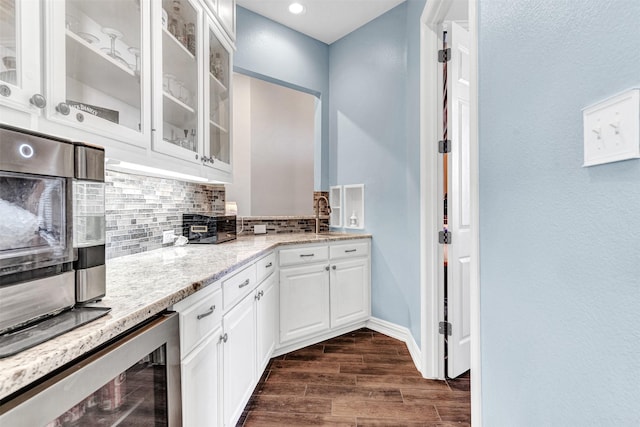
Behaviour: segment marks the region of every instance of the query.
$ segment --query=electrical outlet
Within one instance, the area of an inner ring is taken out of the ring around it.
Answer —
[[[175,238],[174,230],[167,230],[163,232],[163,238],[162,242],[163,244],[172,243],[174,242]]]

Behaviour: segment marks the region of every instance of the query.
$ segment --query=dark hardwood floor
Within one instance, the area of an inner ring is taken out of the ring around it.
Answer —
[[[255,390],[237,426],[308,426],[312,425],[351,426],[399,426],[470,427],[470,377],[468,373],[455,380],[439,381],[423,379],[415,367],[404,343],[368,329],[361,329],[315,345],[272,359]]]

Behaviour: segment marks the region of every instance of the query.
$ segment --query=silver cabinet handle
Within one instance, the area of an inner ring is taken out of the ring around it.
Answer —
[[[63,115],[69,115],[70,111],[70,108],[68,104],[64,102],[60,102],[55,108],[56,111]]]
[[[222,342],[226,343],[228,339],[228,335],[226,332],[225,334],[220,336],[219,341],[220,342]]]
[[[269,268],[273,266],[273,263],[272,262],[268,263],[265,267],[265,268]]]
[[[311,253],[313,254],[300,254],[301,259],[302,258],[307,257],[312,257],[316,254]]]
[[[263,297],[264,296],[264,292],[262,289],[259,293],[260,297]]]
[[[258,292],[257,292],[254,298],[255,299],[259,301],[264,295],[264,291],[262,290]]]
[[[330,269],[330,266],[326,266],[325,269],[327,271],[331,270]]]
[[[0,95],[4,96],[5,97],[9,97],[11,94],[11,90],[9,87],[9,86],[3,84],[1,85],[0,86]]]
[[[45,107],[46,105],[46,99],[43,95],[39,94],[34,94],[29,100],[30,103],[36,107],[41,109]]]
[[[199,320],[212,314],[213,314],[214,311],[216,307],[214,306],[216,305],[212,305],[207,312],[200,314],[197,315],[197,319]]]
[[[243,283],[239,285],[239,289],[240,288],[246,287],[250,283],[250,279],[246,279]]]
[[[357,251],[357,249],[352,249],[348,250],[345,250],[345,253],[352,253]]]
[[[336,270],[337,268],[334,264],[332,267],[333,270]]]

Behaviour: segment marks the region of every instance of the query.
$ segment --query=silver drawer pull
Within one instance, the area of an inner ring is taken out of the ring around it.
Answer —
[[[250,283],[250,279],[246,279],[243,283],[239,285],[239,289],[240,288],[246,287]]]
[[[313,254],[300,254],[300,257],[312,257],[316,254],[311,253]]]
[[[197,315],[197,319],[199,320],[213,314],[214,311],[216,307],[214,306],[216,305],[212,305],[207,312]]]
[[[357,249],[352,249],[348,250],[345,250],[345,253],[352,253],[357,251]]]
[[[265,268],[269,268],[273,266],[273,264],[274,263],[270,262],[265,266]]]

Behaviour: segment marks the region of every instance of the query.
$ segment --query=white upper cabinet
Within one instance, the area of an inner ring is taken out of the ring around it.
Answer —
[[[29,0],[1,0],[0,6],[0,114],[3,123],[75,140],[80,140],[104,146],[111,165],[127,162],[169,170],[216,182],[231,182],[231,74],[234,48],[235,2],[227,0],[68,0],[43,1]]]
[[[215,14],[225,31],[231,41],[235,42],[236,32],[236,0],[204,0],[211,11]]]
[[[146,146],[151,135],[150,116],[150,74],[149,33],[150,29],[149,12],[149,1],[103,1],[67,0],[63,1],[44,2],[48,36],[45,40],[46,70],[44,76],[48,93],[49,101],[46,107],[47,117],[53,121],[139,146]]]
[[[204,83],[209,102],[205,104],[205,141],[203,165],[210,167],[231,173],[231,105],[232,49],[225,40],[217,25],[211,19],[207,19],[207,29],[204,52],[206,66]]]
[[[40,44],[41,30],[40,25],[34,25],[33,18],[40,16],[40,2],[33,1],[5,0],[0,3],[0,104],[9,108],[3,113],[3,121],[10,120],[17,126],[28,126],[31,114],[40,114],[46,100],[42,90],[40,78],[41,57]]]
[[[153,4],[163,8],[155,7],[155,21],[163,23],[155,27],[153,35],[154,49],[161,61],[154,69],[154,95],[162,94],[162,100],[155,99],[154,122],[155,134],[153,140],[153,150],[189,161],[199,162],[202,149],[201,137],[202,133],[202,80],[204,63],[202,52],[202,7],[188,0],[165,0]]]

